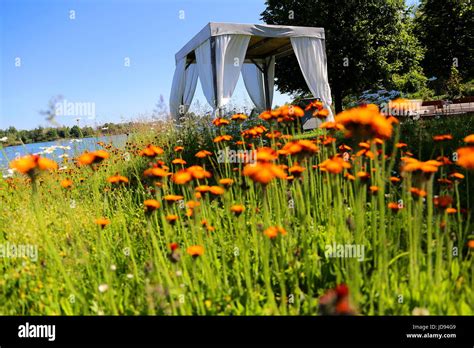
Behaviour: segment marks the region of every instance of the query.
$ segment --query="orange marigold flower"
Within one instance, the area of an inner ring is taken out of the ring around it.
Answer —
[[[265,132],[267,131],[267,128],[261,125],[259,125],[243,131],[241,133],[245,138],[249,138],[250,137],[255,138],[260,136]]]
[[[396,148],[403,148],[409,146],[405,143],[398,142],[400,143],[395,144]]]
[[[187,162],[184,160],[180,158],[176,158],[178,159],[175,159],[171,162],[174,164],[178,164],[185,165]]]
[[[228,141],[232,139],[232,136],[228,135],[222,135],[215,137],[213,141],[213,142],[217,143],[225,141]]]
[[[452,197],[448,195],[443,195],[445,196],[436,196],[433,198],[433,202],[435,206],[441,209],[444,209],[448,207],[452,204],[453,200],[453,198]]]
[[[154,199],[144,200],[145,211],[148,213],[150,213],[160,208],[161,204],[156,200]]]
[[[307,169],[297,164],[295,164],[295,165],[289,168],[288,171],[290,174],[296,176],[294,177],[298,177]]]
[[[425,197],[427,196],[427,192],[424,190],[418,188],[412,187],[411,189],[410,187],[410,192],[413,196],[418,197]]]
[[[391,178],[390,176],[390,181],[393,183],[397,183],[401,181],[401,179],[397,177],[392,176]]]
[[[175,146],[174,149],[175,152],[182,152],[184,149],[184,147],[182,146]]]
[[[230,124],[230,121],[226,119],[222,118],[217,118],[212,121],[212,122],[214,125],[219,127],[220,126],[226,125]]]
[[[436,141],[441,142],[439,141],[443,141],[452,140],[453,139],[452,135],[448,134],[443,134],[445,135],[437,135],[433,136],[433,140]]]
[[[464,138],[464,142],[468,144],[474,144],[474,134],[471,134],[469,135]]]
[[[318,127],[322,129],[334,130],[336,131],[345,129],[343,125],[336,122],[335,122],[328,121],[323,123]]]
[[[231,120],[239,121],[243,121],[247,119],[247,116],[244,114],[234,114],[231,118]]]
[[[318,100],[313,100],[315,101],[312,101],[306,106],[305,111],[313,110],[315,109],[319,110],[323,110],[324,107],[322,102]]]
[[[451,208],[448,208],[445,210],[447,214],[453,214],[457,212],[457,209],[453,208],[449,207]]]
[[[225,189],[219,186],[210,186],[209,188],[209,192],[212,194],[217,195],[221,195],[225,193]]]
[[[286,230],[282,227],[278,226],[272,226],[268,228],[263,232],[268,238],[272,239],[276,238],[279,234],[281,235],[285,235],[287,234]]]
[[[164,218],[169,222],[167,223],[173,224],[177,221],[179,217],[177,215],[169,214],[171,215],[168,215]]]
[[[257,161],[273,161],[277,159],[278,159],[278,155],[276,151],[273,149],[269,147],[261,147],[256,150]]]
[[[379,187],[374,185],[373,185],[369,187],[369,190],[372,191],[370,192],[374,194],[378,192],[379,191]]]
[[[208,156],[212,155],[212,152],[210,152],[206,150],[202,150],[198,152],[195,155],[195,157],[200,158],[204,158]]]
[[[155,168],[150,168],[145,170],[143,174],[145,175],[143,176],[149,177],[162,178],[171,175],[167,170],[162,168],[154,167]]]
[[[107,182],[114,184],[117,184],[124,183],[124,184],[129,182],[128,178],[127,178],[124,176],[117,174],[113,176],[109,176],[111,177],[107,178]]]
[[[166,201],[169,202],[176,202],[182,200],[184,197],[180,195],[176,195],[172,194],[170,195],[166,195],[162,198]]]
[[[474,239],[472,239],[468,241],[467,244],[468,248],[473,249],[474,249]]]
[[[200,179],[209,178],[212,176],[210,172],[206,171],[203,167],[195,165],[196,166],[192,166],[186,169],[191,175],[194,179]]]
[[[172,179],[174,183],[179,184],[184,184],[192,180],[193,178],[191,174],[186,170],[181,170],[179,171],[173,175]]]
[[[110,220],[106,218],[102,217],[103,218],[98,218],[93,222],[98,225],[103,229],[108,225],[110,224]]]
[[[339,113],[335,118],[335,122],[343,125],[346,131],[346,137],[357,136],[363,138],[371,137],[372,138],[376,137],[382,139],[387,139],[391,137],[393,128],[391,123],[381,114],[378,107],[374,103],[354,108]]]
[[[359,179],[364,180],[364,181],[369,179],[370,178],[370,174],[368,172],[362,171],[358,171],[356,175]]]
[[[242,205],[232,205],[230,209],[232,213],[233,213],[238,216],[242,214],[245,210],[245,207]]]
[[[169,247],[171,251],[175,251],[175,250],[179,249],[179,244],[175,242],[173,242],[169,244]]]
[[[402,209],[401,205],[396,202],[389,202],[387,206],[389,206],[387,207],[393,211],[393,212],[397,212],[401,209]]]
[[[438,167],[442,166],[443,163],[438,161],[433,160],[429,160],[425,162],[422,162],[416,159],[408,157],[402,157],[404,164],[402,167],[402,171],[407,172],[414,172],[433,173],[437,172],[438,168]]]
[[[200,206],[202,204],[198,201],[189,201],[187,202],[186,203],[186,207],[187,207],[191,209],[193,209]]]
[[[463,174],[456,172],[452,173],[449,176],[453,178],[461,180],[465,178],[465,176]]]
[[[458,159],[456,163],[458,165],[469,170],[474,170],[474,146],[470,147],[465,147],[457,149]]]
[[[197,186],[195,189],[196,192],[204,193],[209,191],[210,187],[211,186],[205,185],[199,185],[201,186]]]
[[[312,141],[308,140],[298,140],[296,141],[288,142],[282,149],[278,151],[279,154],[286,155],[292,155],[296,154],[309,155],[317,152],[319,149]]]
[[[160,155],[164,153],[164,150],[161,148],[157,146],[150,144],[146,147],[146,148],[140,151],[139,154],[140,156],[149,157],[154,157],[158,155]]]
[[[351,181],[355,181],[355,176],[349,173],[345,173],[344,177]]]
[[[337,155],[330,158],[328,159],[319,164],[319,168],[323,171],[325,171],[333,174],[337,174],[342,173],[343,169],[347,169],[351,168],[351,164],[339,156]]]
[[[219,182],[221,185],[228,186],[232,185],[234,182],[234,180],[229,178],[222,178],[224,179],[220,179]]]
[[[317,110],[313,112],[312,116],[321,119],[326,119],[329,115],[330,114],[328,109],[323,109],[321,110]]]
[[[10,167],[23,174],[28,175],[32,177],[36,174],[36,170],[53,170],[58,168],[57,163],[47,158],[42,157],[38,155],[26,155],[28,156],[21,157],[15,160],[10,163]]]
[[[282,179],[286,178],[286,173],[279,167],[271,163],[259,163],[255,164],[249,164],[244,167],[243,171],[243,175],[248,176],[254,181],[265,185],[277,177]]]
[[[68,179],[65,179],[60,182],[61,187],[66,188],[64,189],[71,188],[73,184],[72,180]]]
[[[202,256],[204,252],[204,248],[202,246],[198,245],[194,245],[187,248],[187,250],[186,250],[188,254],[195,258],[199,256]]]

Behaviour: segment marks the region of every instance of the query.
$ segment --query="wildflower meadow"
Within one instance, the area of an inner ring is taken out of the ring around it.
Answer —
[[[452,153],[444,152],[445,145],[454,139],[447,128],[445,134],[433,134],[431,159],[415,158],[418,150],[400,136],[400,120],[372,104],[355,107],[337,115],[334,122],[323,122],[328,113],[317,100],[306,108],[324,123],[315,132],[301,132],[301,118],[305,111],[297,106],[287,105],[253,116],[238,114],[212,119],[161,122],[153,129],[143,127],[129,134],[125,148],[101,141],[95,150],[56,160],[38,155],[30,155],[11,161],[14,176],[0,180],[0,214],[2,257],[0,283],[0,314],[5,315],[316,315],[320,314],[365,315],[474,315],[474,237],[472,231],[472,171],[474,167],[474,134],[465,134],[459,141],[465,144]]]

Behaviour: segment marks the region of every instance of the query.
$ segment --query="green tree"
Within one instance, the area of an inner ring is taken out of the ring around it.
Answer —
[[[80,138],[82,137],[82,133],[80,128],[76,125],[74,125],[70,130],[70,136],[72,136],[74,138]]]
[[[279,24],[321,27],[325,28],[329,80],[337,113],[342,110],[342,100],[344,96],[382,85],[388,87],[417,88],[417,82],[413,87],[404,82],[417,70],[421,85],[424,81],[419,64],[423,54],[419,44],[412,32],[404,0],[266,0],[266,9],[262,14],[262,19],[269,24]],[[277,85],[279,90],[284,93],[304,94],[308,91],[294,54],[280,59],[276,69]]]
[[[416,17],[416,34],[426,51],[422,64],[425,74],[429,77],[437,77],[434,86],[438,94],[446,92],[447,88],[446,84],[452,73],[451,66],[457,68],[462,79],[467,80],[472,79],[474,75],[474,64],[473,60],[474,48],[474,12],[473,5],[471,0],[422,0],[418,9]]]

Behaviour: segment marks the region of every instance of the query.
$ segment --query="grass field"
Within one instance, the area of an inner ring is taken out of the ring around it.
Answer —
[[[56,170],[56,164],[37,157],[23,158],[10,164],[18,170],[14,178],[0,179],[0,242],[4,254],[0,264],[0,315],[306,315],[327,314],[398,315],[424,314],[439,315],[474,315],[474,248],[471,210],[473,157],[472,136],[466,139],[465,149],[452,154],[443,152],[445,144],[464,139],[435,138],[431,161],[420,162],[413,157],[419,150],[400,138],[399,123],[380,114],[375,107],[355,108],[337,116],[335,124],[331,124],[309,139],[298,137],[300,109],[283,107],[254,121],[241,116],[209,122],[206,118],[186,121],[178,126],[165,121],[151,129],[137,129],[130,137],[126,148],[120,149],[104,143],[101,151],[86,153],[59,165],[68,169]],[[5,253],[12,246],[32,251],[20,258]],[[319,105],[313,105],[318,116],[325,117]]]

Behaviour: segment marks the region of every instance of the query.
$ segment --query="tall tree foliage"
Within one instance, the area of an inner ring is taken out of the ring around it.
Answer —
[[[261,14],[264,21],[269,24],[321,27],[325,28],[329,78],[337,113],[342,110],[342,100],[344,96],[380,85],[410,89],[416,89],[419,81],[423,82],[424,77],[419,64],[423,53],[418,42],[412,33],[404,0],[266,0],[266,10]],[[284,93],[302,94],[308,91],[294,54],[279,60],[276,71],[278,89]],[[417,81],[414,86],[409,86],[413,79]]]
[[[472,79],[474,75],[474,8],[471,0],[422,0],[417,12],[416,25],[416,33],[426,50],[422,65],[427,76],[437,78],[435,85],[438,93],[447,91],[451,73],[458,71],[463,80]],[[453,65],[456,69],[452,69]]]

